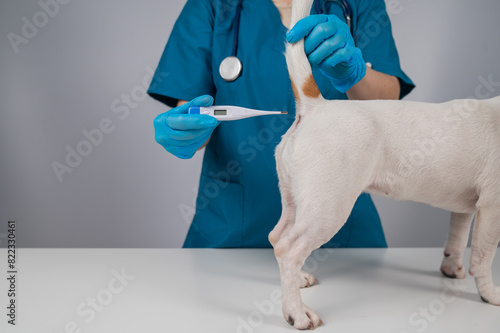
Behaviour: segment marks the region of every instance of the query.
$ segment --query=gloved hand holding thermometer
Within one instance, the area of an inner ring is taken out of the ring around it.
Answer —
[[[311,15],[301,20],[287,33],[286,38],[289,43],[294,43],[304,38],[305,47],[305,51],[311,65],[317,66],[330,80],[335,88],[341,92],[344,93],[363,78],[366,73],[366,64],[361,53],[360,49],[356,47],[347,24],[342,21],[335,15]]]
[[[199,114],[188,114],[188,109],[192,106],[196,106],[207,107],[212,105],[214,100],[211,96],[205,95],[196,98],[189,102],[179,106],[157,116],[154,121],[155,135],[155,140],[169,152],[182,159],[190,159],[196,152],[210,137],[213,131],[219,124],[216,118],[209,115]]]

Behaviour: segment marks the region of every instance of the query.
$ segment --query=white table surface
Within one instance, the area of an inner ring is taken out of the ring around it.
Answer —
[[[59,333],[64,332],[215,332],[219,333],[294,332],[293,328],[284,321],[279,304],[273,303],[281,291],[278,267],[272,251],[266,249],[250,250],[126,249],[18,249],[18,324],[14,327],[6,323],[7,285],[6,277],[0,280],[1,332]],[[315,330],[321,332],[382,332],[386,333],[441,332],[500,332],[500,308],[480,302],[473,279],[469,276],[460,281],[444,278],[439,271],[443,249],[336,249],[331,252],[320,250],[308,260],[307,265],[321,283],[302,291],[303,300],[321,316],[326,325]],[[494,262],[494,280],[500,285],[500,256]],[[0,269],[7,275],[6,250],[0,251]],[[123,271],[130,277],[127,282],[119,282],[113,275]],[[91,309],[89,301],[95,298],[99,311]]]

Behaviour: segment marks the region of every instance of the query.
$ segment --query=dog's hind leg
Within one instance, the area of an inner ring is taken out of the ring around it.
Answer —
[[[288,198],[290,199],[282,198],[282,202],[283,208],[281,217],[278,223],[269,235],[269,240],[272,245],[276,248],[276,244],[289,233],[293,226],[295,221],[295,210],[296,208],[293,202],[291,197]],[[301,277],[300,282],[300,288],[306,288],[318,283],[317,279],[311,274],[301,269],[300,274]],[[284,193],[282,189],[282,196]]]
[[[303,272],[301,268],[312,251],[318,248],[332,238],[346,221],[357,196],[353,196],[352,203],[344,199],[336,200],[328,198],[318,193],[316,197],[306,190],[307,195],[312,197],[306,202],[297,200],[297,214],[295,222],[291,229],[284,235],[275,246],[275,253],[280,268],[283,293],[282,300],[282,308],[285,319],[297,329],[312,329],[322,324],[321,318],[301,301],[300,288],[303,279]],[[311,209],[311,202],[316,207]]]
[[[268,237],[269,241],[273,247],[277,244],[280,239],[290,228],[294,224],[296,212],[296,207],[291,188],[291,178],[287,175],[283,161],[284,157],[284,151],[287,144],[289,133],[287,133],[280,144],[276,148],[275,159],[276,157],[276,165],[282,204],[282,213],[280,219],[277,224],[269,234]]]
[[[492,264],[500,239],[500,205],[495,206],[483,206],[479,208],[475,224],[473,229],[473,233],[471,255],[471,266],[469,272],[475,279],[478,290],[482,300],[485,302],[496,305],[500,305],[500,287],[496,287],[493,283],[492,276]]]
[[[273,247],[280,241],[284,234],[286,234],[294,223],[295,219],[295,213],[296,209],[294,201],[290,191],[285,189],[286,187],[282,184],[283,182],[280,178],[280,188],[282,204],[282,213],[280,218],[278,222],[268,236],[269,241]]]
[[[277,147],[276,156],[276,160],[280,191],[282,200],[282,214],[276,226],[270,233],[268,238],[273,247],[277,244],[281,237],[289,231],[295,222],[296,211],[296,207],[291,190],[291,179],[286,173],[282,162],[283,150],[287,141],[285,138],[282,143]],[[303,288],[311,286],[318,283],[317,279],[311,274],[303,270],[301,270],[302,277],[300,287]]]
[[[445,247],[443,260],[441,266],[441,272],[446,276],[452,278],[457,278],[461,279],[465,277],[465,270],[463,267],[463,257],[464,251],[467,245],[471,225],[474,214],[472,213],[451,213],[449,236]]]

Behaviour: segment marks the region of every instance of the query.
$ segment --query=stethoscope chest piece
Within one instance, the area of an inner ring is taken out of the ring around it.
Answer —
[[[234,81],[241,75],[242,69],[242,64],[240,60],[236,57],[234,56],[229,56],[222,61],[219,68],[219,72],[221,76],[225,81],[230,82]]]

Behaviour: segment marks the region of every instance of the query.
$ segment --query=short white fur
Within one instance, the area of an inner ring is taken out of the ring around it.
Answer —
[[[410,200],[425,203],[451,211],[450,232],[441,269],[444,275],[454,278],[465,278],[465,271],[462,262],[474,213],[476,220],[473,231],[470,268],[469,273],[474,276],[481,299],[491,304],[500,305],[500,288],[492,284],[491,267],[500,238],[500,97],[487,100],[456,100],[439,104],[403,101],[376,100],[372,101],[327,101],[321,95],[312,97],[308,90],[311,84],[312,71],[304,51],[304,42],[286,45],[286,57],[289,73],[296,92],[296,119],[276,149],[276,159],[283,210],[279,222],[269,235],[280,269],[283,292],[282,309],[286,320],[298,329],[312,329],[322,324],[320,317],[302,302],[299,288],[311,286],[317,282],[315,277],[301,269],[309,255],[336,234],[346,221],[358,196],[363,192],[375,193],[401,200]],[[293,0],[291,26],[309,14],[313,0]]]

